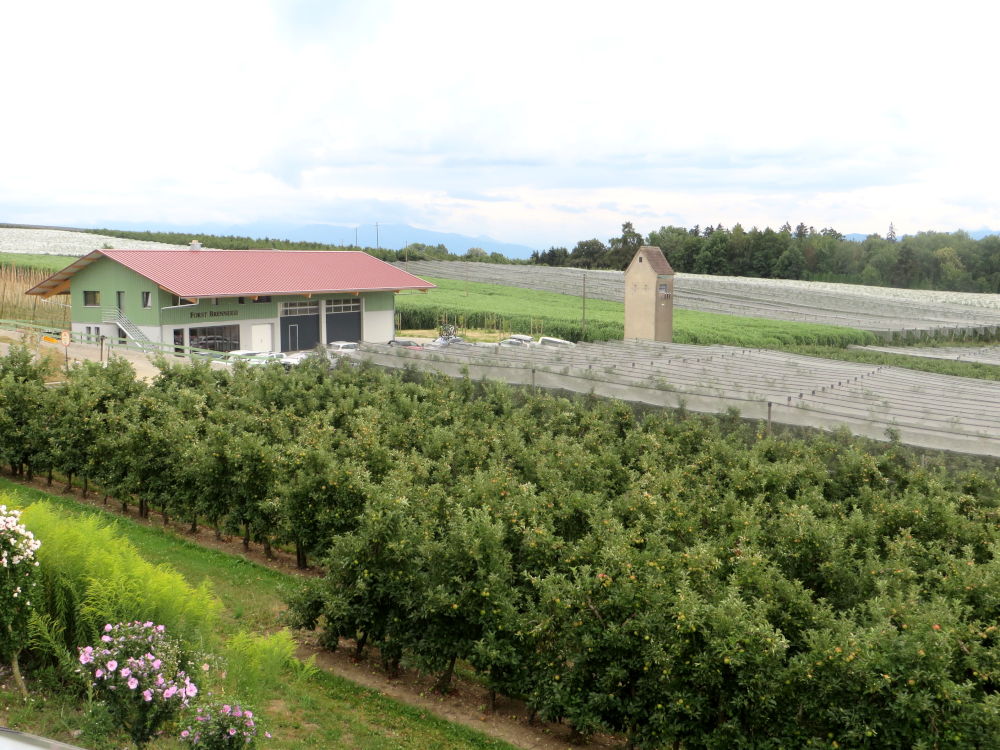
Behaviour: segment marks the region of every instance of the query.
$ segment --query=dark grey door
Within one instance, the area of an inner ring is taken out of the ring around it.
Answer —
[[[328,313],[326,317],[326,333],[327,343],[334,341],[360,341],[361,335],[361,312],[346,312],[344,313]]]

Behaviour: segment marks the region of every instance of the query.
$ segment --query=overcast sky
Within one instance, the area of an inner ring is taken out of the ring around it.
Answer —
[[[1,12],[0,222],[87,226],[146,221],[150,228],[207,222],[398,223],[543,247],[617,235],[624,220],[644,234],[663,225],[779,226],[786,221],[853,232],[916,231],[1000,228],[997,5],[978,2],[691,2],[546,2],[262,0],[137,1],[4,2]]]

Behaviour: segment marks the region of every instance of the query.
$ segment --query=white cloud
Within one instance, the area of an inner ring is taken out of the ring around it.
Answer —
[[[1000,154],[993,144],[992,35],[1000,11],[980,3],[958,2],[943,8],[896,2],[810,6],[799,3],[507,2],[502,7],[460,2],[329,3],[318,0],[227,0],[154,4],[104,0],[67,2],[7,4],[0,17],[10,34],[0,52],[3,69],[20,71],[5,83],[9,109],[0,120],[0,220],[63,223],[130,221],[171,222],[278,220],[362,223],[386,218],[356,212],[390,210],[398,222],[543,246],[614,234],[627,219],[646,232],[663,223],[777,225],[786,220],[850,231],[884,231],[891,221],[904,230],[1000,227],[1000,192],[992,180]]]

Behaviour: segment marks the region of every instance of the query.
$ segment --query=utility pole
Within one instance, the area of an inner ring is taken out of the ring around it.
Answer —
[[[379,238],[379,226],[378,222],[375,223],[376,233],[376,238],[377,250],[380,249]]]
[[[582,330],[586,332],[586,301],[587,297],[586,282],[586,271],[582,271],[582,288],[583,292],[582,297]]]
[[[355,230],[355,240],[354,247],[358,247],[358,227],[356,227]]]

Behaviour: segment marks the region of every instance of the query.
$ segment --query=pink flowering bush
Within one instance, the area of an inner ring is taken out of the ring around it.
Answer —
[[[23,696],[27,697],[27,692],[20,674],[18,655],[27,637],[27,624],[33,596],[38,580],[37,572],[38,562],[34,556],[41,543],[20,523],[20,512],[0,503],[0,660],[10,663],[15,681]]]
[[[194,724],[187,727],[180,732],[180,739],[191,745],[208,750],[228,750],[234,748],[253,748],[258,736],[259,727],[254,718],[254,713],[236,704],[223,704],[198,707]],[[270,739],[270,734],[264,731],[263,736]]]
[[[79,661],[90,682],[94,697],[106,705],[113,720],[125,729],[137,747],[143,747],[159,730],[164,723],[177,715],[199,691],[181,668],[181,657],[176,644],[169,640],[162,625],[139,621],[130,623],[105,624],[99,645],[80,648]]]

